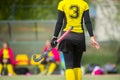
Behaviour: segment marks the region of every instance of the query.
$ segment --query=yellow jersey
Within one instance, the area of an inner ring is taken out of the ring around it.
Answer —
[[[83,33],[83,26],[82,28],[83,17],[84,11],[90,10],[89,9],[89,7],[87,3],[83,0],[64,0],[60,1],[60,2],[58,6],[58,10],[64,12],[65,14],[66,21],[67,23],[64,29],[64,31],[67,31],[72,25],[73,27],[73,28],[72,32],[81,33]]]
[[[3,49],[3,59],[8,59],[9,57],[8,49]]]

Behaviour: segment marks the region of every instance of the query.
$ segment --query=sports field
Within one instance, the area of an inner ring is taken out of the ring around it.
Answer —
[[[0,77],[0,80],[65,80],[65,77],[63,76],[58,75],[46,76],[35,75],[33,76],[18,76],[10,77],[4,76],[6,77]],[[84,77],[83,75],[83,80],[120,80],[120,75],[107,75],[97,76],[85,75]]]

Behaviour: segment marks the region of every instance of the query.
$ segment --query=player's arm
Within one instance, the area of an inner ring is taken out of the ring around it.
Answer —
[[[58,36],[63,24],[64,12],[63,12],[59,10],[58,11],[58,17],[55,28],[54,32],[54,36],[57,37],[58,37]]]
[[[85,24],[90,36],[91,42],[92,45],[97,49],[99,49],[100,46],[99,45],[95,39],[94,36],[93,32],[92,25],[89,14],[89,9],[85,11],[84,14],[84,18]]]
[[[94,36],[92,28],[92,26],[89,14],[89,10],[88,10],[84,12],[84,19],[86,27],[89,33],[90,37]]]
[[[63,23],[64,16],[64,12],[63,12],[59,10],[58,11],[58,17],[55,28],[53,38],[51,42],[51,46],[54,47],[56,47],[57,43],[56,41],[62,27]]]

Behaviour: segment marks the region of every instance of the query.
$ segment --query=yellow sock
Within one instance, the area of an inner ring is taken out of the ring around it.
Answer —
[[[81,68],[74,68],[75,78],[75,80],[82,80],[82,72]]]
[[[16,75],[13,69],[13,66],[10,64],[7,65],[8,74],[11,75]]]
[[[48,69],[48,75],[52,74],[56,68],[57,64],[56,66],[56,63],[50,63],[50,65]]]
[[[0,75],[2,71],[2,67],[3,67],[1,63],[0,66]]]
[[[75,80],[75,75],[73,69],[66,69],[65,73],[66,79],[67,80]]]
[[[38,66],[42,74],[46,73],[45,72],[45,65],[43,64],[41,64]]]

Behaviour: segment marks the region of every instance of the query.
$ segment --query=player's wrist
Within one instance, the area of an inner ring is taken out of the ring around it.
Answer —
[[[93,36],[90,37],[91,41],[92,40],[96,38]]]
[[[90,38],[91,42],[96,42],[95,36],[91,36]]]

